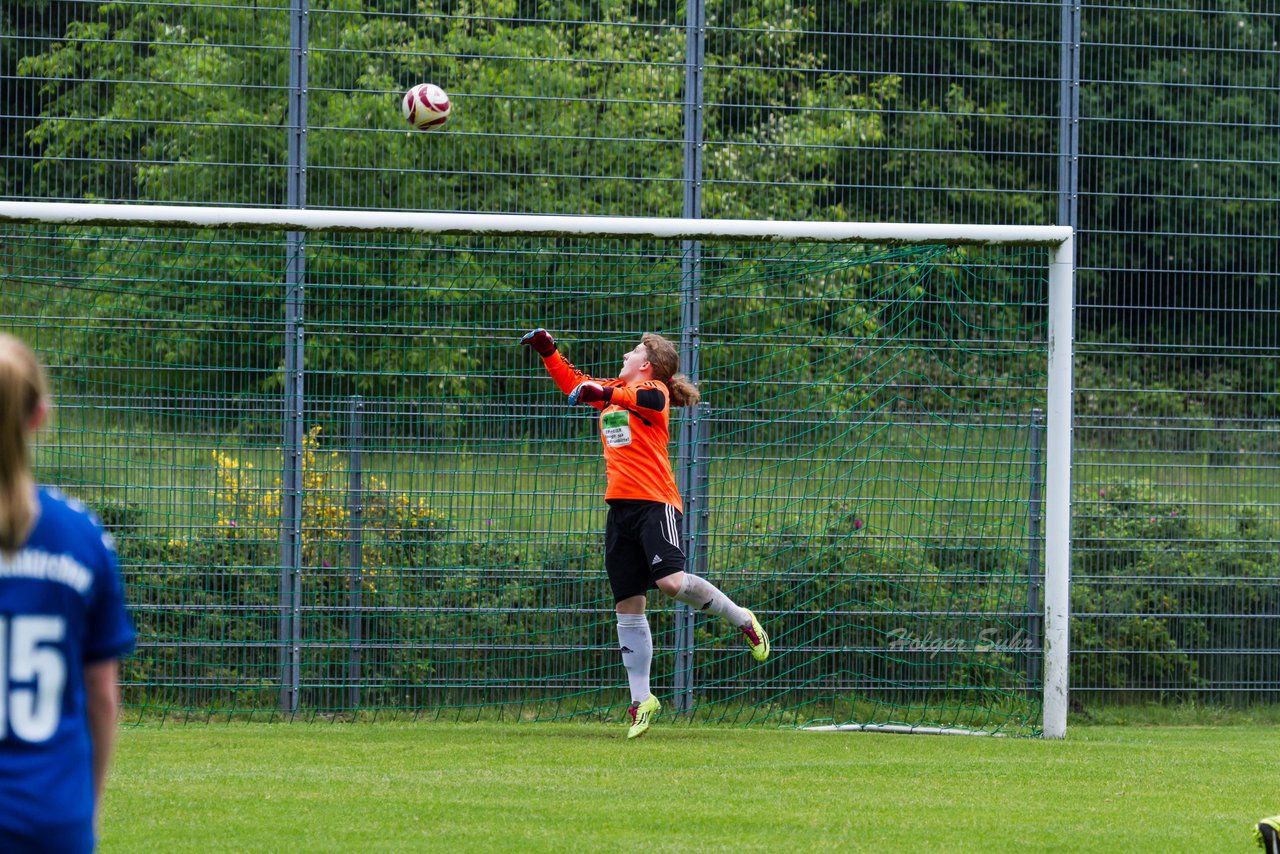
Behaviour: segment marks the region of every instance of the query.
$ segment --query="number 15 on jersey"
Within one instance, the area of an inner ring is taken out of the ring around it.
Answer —
[[[63,652],[59,646],[65,635],[65,619],[59,616],[45,615],[14,615],[8,617],[0,616],[0,737],[7,738],[11,735],[28,743],[40,743],[49,739],[57,730],[60,721],[67,670]]]

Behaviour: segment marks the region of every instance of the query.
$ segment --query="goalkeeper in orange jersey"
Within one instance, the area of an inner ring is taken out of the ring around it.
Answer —
[[[628,739],[643,734],[662,707],[649,685],[653,646],[645,611],[647,590],[654,588],[698,610],[718,616],[742,633],[755,659],[763,662],[771,652],[768,636],[752,612],[738,605],[709,581],[685,571],[685,557],[681,544],[682,505],[668,456],[670,406],[695,406],[700,392],[684,375],[677,374],[678,354],[673,344],[658,334],[646,333],[638,345],[625,354],[617,379],[595,379],[576,369],[558,350],[552,336],[541,327],[526,334],[520,342],[538,353],[553,380],[568,397],[569,405],[589,405],[601,410],[599,423],[607,476],[605,500],[609,507],[606,525],[605,565],[616,603],[618,638],[632,698]]]

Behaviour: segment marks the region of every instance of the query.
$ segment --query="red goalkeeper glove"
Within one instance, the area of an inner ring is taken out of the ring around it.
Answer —
[[[573,389],[568,395],[568,405],[588,404],[607,401],[612,397],[612,388],[607,389],[596,382],[582,382]]]
[[[537,328],[525,334],[520,340],[520,344],[528,346],[544,358],[551,356],[556,350],[556,344],[549,332],[542,328]]]

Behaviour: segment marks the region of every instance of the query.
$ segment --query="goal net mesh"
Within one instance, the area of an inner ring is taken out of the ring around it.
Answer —
[[[682,347],[683,368],[695,365],[703,404],[673,412],[671,458],[685,491],[689,565],[757,614],[773,637],[774,655],[761,665],[724,624],[650,593],[654,687],[675,720],[776,724],[885,724],[1034,734],[1041,721],[1041,414],[1045,402],[1047,251],[1038,248],[673,242],[653,239],[314,233],[295,243],[274,231],[4,225],[0,242],[4,328],[32,344],[49,368],[57,404],[55,421],[37,437],[37,477],[89,503],[116,538],[140,644],[122,671],[129,708],[182,715],[391,713],[464,719],[620,718],[628,699],[603,561],[604,475],[595,409],[571,408],[519,337],[541,325],[582,371],[611,378],[644,331],[660,332]],[[288,287],[291,256],[306,287]]]

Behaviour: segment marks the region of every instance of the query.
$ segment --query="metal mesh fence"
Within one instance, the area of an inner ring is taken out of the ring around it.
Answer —
[[[1257,2],[926,2],[806,4],[784,0],[730,0],[680,4],[661,0],[642,4],[380,4],[378,8],[222,3],[8,4],[0,12],[0,197],[582,214],[1071,224],[1078,229],[1075,572],[1078,660],[1094,662],[1073,684],[1079,698],[1190,696],[1219,700],[1274,699],[1280,686],[1266,662],[1276,646],[1280,485],[1280,331],[1275,224],[1280,221],[1280,14]],[[397,111],[400,92],[423,79],[442,84],[454,98],[454,115],[444,132],[408,132]]]
[[[1076,500],[1078,550],[1075,578],[1082,616],[1076,648],[1088,674],[1079,686],[1129,696],[1184,696],[1244,702],[1275,698],[1278,686],[1274,660],[1280,568],[1274,560],[1277,538],[1280,330],[1275,223],[1280,212],[1280,148],[1272,131],[1280,104],[1275,88],[1279,17],[1259,4],[1155,4],[1135,9],[1096,4],[1082,9],[1079,88],[1079,229]]]

